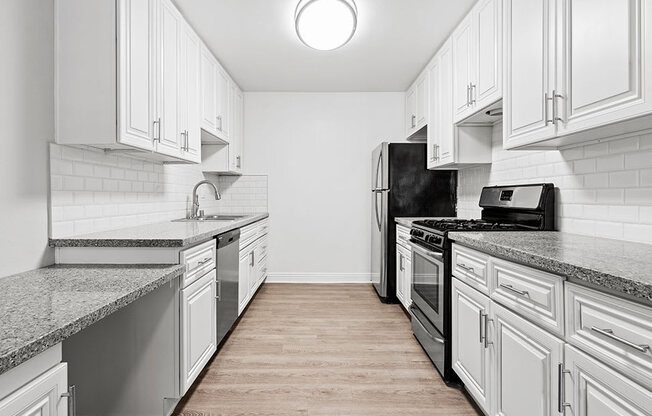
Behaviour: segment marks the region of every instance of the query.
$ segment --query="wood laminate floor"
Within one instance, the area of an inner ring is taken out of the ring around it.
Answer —
[[[340,285],[264,284],[230,337],[177,408],[175,415],[419,415],[480,416],[463,392],[446,386],[412,334],[408,317],[398,305],[385,305],[379,301],[371,285]]]

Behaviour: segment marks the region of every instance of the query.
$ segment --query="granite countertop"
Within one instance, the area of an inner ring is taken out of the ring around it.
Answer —
[[[245,216],[243,219],[228,222],[220,221],[208,221],[202,222],[196,221],[184,222],[170,221],[139,226],[62,238],[50,239],[49,246],[54,247],[184,247],[208,240],[219,234],[240,228],[268,217],[268,213]]]
[[[449,232],[450,238],[460,244],[495,256],[527,265],[567,277],[569,281],[589,286],[652,306],[652,245],[551,231],[527,232],[494,232]]]
[[[67,338],[183,274],[185,265],[56,265],[11,276],[0,279],[0,317],[0,374],[26,361]]]

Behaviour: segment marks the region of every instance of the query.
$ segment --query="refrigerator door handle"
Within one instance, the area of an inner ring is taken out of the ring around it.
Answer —
[[[375,210],[377,226],[379,231],[381,231],[381,219],[378,207],[378,193],[376,193],[374,197],[375,201]]]

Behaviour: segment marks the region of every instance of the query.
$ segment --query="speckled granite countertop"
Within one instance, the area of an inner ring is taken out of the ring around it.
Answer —
[[[567,277],[569,281],[589,286],[652,306],[652,245],[558,232],[499,232],[451,232],[448,236],[458,243],[498,257],[524,264]]]
[[[128,265],[122,266],[80,265],[57,265],[11,276],[0,279],[0,374],[24,362],[74,334],[183,274],[185,265]]]
[[[55,239],[50,239],[50,247],[183,247],[208,240],[219,234],[236,229],[261,220],[268,217],[267,213],[247,216],[239,220],[227,222],[206,221],[202,222],[176,222],[170,221],[140,226],[107,231]]]

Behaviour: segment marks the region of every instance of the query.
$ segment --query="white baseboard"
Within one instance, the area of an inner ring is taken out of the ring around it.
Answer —
[[[321,284],[326,283],[371,283],[371,273],[269,273],[266,282],[269,283],[317,283]]]

